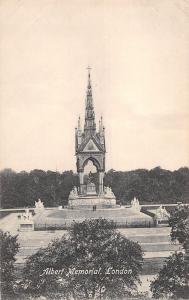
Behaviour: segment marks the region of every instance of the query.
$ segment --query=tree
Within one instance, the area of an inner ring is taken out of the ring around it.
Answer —
[[[153,203],[176,203],[177,201],[188,202],[189,196],[189,170],[187,167],[178,169],[179,170],[173,172],[157,167],[151,170],[139,169],[132,171],[123,172],[112,170],[109,171],[105,174],[104,183],[106,186],[110,186],[115,194],[116,198],[120,200],[125,204],[129,202],[136,196],[141,203],[155,202]]]
[[[179,205],[171,216],[169,220],[169,223],[171,227],[171,237],[172,241],[178,240],[183,246],[184,249],[187,253],[189,250],[189,206],[185,205],[183,206]]]
[[[124,172],[116,171],[112,169],[107,172],[104,177],[104,185],[111,187],[118,201],[120,200],[123,204],[129,203],[135,196],[139,199],[140,203],[149,203],[153,202],[158,203],[176,203],[177,201],[188,202],[189,198],[189,170],[187,167],[181,168],[173,172],[157,167],[151,170],[140,169]],[[52,206],[65,205],[68,203],[68,197],[73,186],[79,186],[78,175],[73,173],[73,171],[65,171],[62,173],[49,171],[45,172],[45,171],[36,169],[29,172],[22,171],[18,173],[10,169],[6,169],[1,171],[0,172],[1,181],[0,198],[0,202],[3,208],[21,207],[34,206],[35,201],[39,198],[43,201],[46,207]],[[98,187],[98,173],[92,173],[92,182]]]
[[[117,298],[122,299],[126,296],[130,295],[133,290],[137,291],[136,285],[139,281],[139,273],[142,267],[142,251],[139,244],[129,240],[116,231],[114,222],[103,219],[97,219],[95,220],[86,220],[81,223],[74,223],[70,229],[68,235],[64,235],[61,239],[56,239],[44,249],[40,249],[37,253],[28,258],[24,271],[24,278],[23,282],[28,292],[43,294],[46,292],[59,291],[62,298],[69,299],[115,299]],[[55,274],[55,270],[63,270],[62,274]],[[47,275],[48,272],[54,273],[54,275]]]
[[[165,297],[170,298],[179,298],[188,299],[189,291],[189,257],[188,253],[189,247],[189,207],[185,206],[178,206],[175,210],[171,216],[169,221],[171,228],[171,237],[172,241],[178,240],[182,245],[185,252],[175,253],[167,259],[166,263],[160,271],[157,278],[151,283],[151,290],[155,298],[161,298]]]
[[[189,291],[189,264],[187,263],[186,262],[184,254],[180,252],[181,253],[175,253],[167,259],[165,264],[161,270],[160,271],[157,278],[152,282],[151,286],[151,290],[154,298],[173,298],[177,299],[181,298],[184,299],[188,299]]]
[[[18,173],[15,172],[10,169],[6,169],[0,172],[1,179],[1,183],[0,202],[3,208],[22,207],[34,206],[35,201],[39,198],[43,201],[45,206],[49,207],[67,204],[69,194],[74,185],[78,186],[78,176],[71,171],[66,171],[61,174],[57,172],[38,170],[36,169],[28,173],[29,172],[22,171]]]
[[[4,232],[0,229],[0,235],[1,255],[1,266],[0,270],[1,276],[1,288],[2,294],[13,294],[14,292],[13,286],[15,281],[14,272],[14,268],[15,256],[18,251],[19,247],[19,245],[17,241],[17,235],[13,236],[11,236],[8,232]]]

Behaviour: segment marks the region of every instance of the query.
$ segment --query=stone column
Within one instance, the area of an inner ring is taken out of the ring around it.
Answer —
[[[79,176],[80,190],[79,191],[82,196],[84,193],[84,174],[83,170],[81,171],[79,171]]]
[[[105,172],[101,171],[99,173],[99,194],[103,194],[103,183],[104,173]]]

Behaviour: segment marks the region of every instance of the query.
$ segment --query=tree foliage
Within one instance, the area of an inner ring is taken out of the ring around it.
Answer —
[[[165,297],[170,298],[177,298],[188,299],[189,293],[189,252],[188,254],[189,246],[189,207],[185,206],[178,206],[172,214],[169,221],[171,228],[171,237],[172,241],[178,240],[182,245],[185,251],[184,253],[176,253],[169,257],[166,262],[162,269],[159,273],[157,278],[152,282],[151,287],[152,293],[155,298],[161,298]]]
[[[47,172],[40,170],[34,170],[28,173],[24,171],[17,173],[8,168],[1,172],[1,204],[3,208],[21,207],[34,206],[35,201],[39,198],[44,202],[44,205],[49,207],[59,205],[63,205],[67,203],[68,196],[70,192],[74,185],[78,186],[77,175],[70,171],[66,171],[61,174],[58,172],[47,171]]]
[[[175,253],[167,259],[166,263],[160,271],[157,278],[152,282],[151,287],[152,292],[154,298],[158,298],[162,299],[163,298],[188,299],[189,291],[189,265],[188,261],[186,264],[186,258],[184,254],[180,252],[181,253]]]
[[[178,240],[180,244],[182,244],[185,251],[188,251],[189,249],[189,206],[183,206],[179,205],[181,206],[176,207],[175,211],[174,211],[169,220],[169,223],[171,227],[171,237],[172,241],[177,240]]]
[[[161,169],[159,166],[155,168],[150,170],[143,169],[133,170],[135,171],[120,172],[113,170],[113,169],[107,172],[104,181],[105,185],[110,186],[116,196],[121,202],[125,204],[129,203],[135,197],[139,198],[140,203],[175,203],[178,201],[189,202],[189,169],[185,167],[172,172],[168,170]]]
[[[151,170],[141,169],[132,171],[122,172],[111,170],[105,173],[104,184],[111,187],[117,198],[119,200],[124,204],[130,203],[133,198],[137,197],[141,203],[175,203],[178,201],[189,202],[189,168],[182,168],[172,172],[158,167]],[[24,171],[17,173],[8,168],[0,172],[1,180],[1,191],[0,195],[1,199],[1,206],[5,208],[33,206],[35,201],[39,198],[44,202],[45,206],[54,206],[67,204],[69,194],[74,185],[78,187],[78,176],[71,171],[64,171],[63,173],[39,170],[34,170],[30,172],[26,172]],[[92,180],[98,189],[98,173],[92,173]]]
[[[14,272],[14,268],[15,256],[18,251],[19,247],[19,245],[17,241],[17,235],[15,236],[11,236],[8,232],[4,232],[0,229],[0,235],[1,255],[1,264],[0,268],[1,278],[1,290],[2,294],[11,294],[14,292],[13,287],[15,280]]]
[[[24,278],[23,282],[25,286],[26,292],[43,294],[54,291],[61,292],[61,297],[67,299],[121,299],[131,294],[131,291],[137,290],[136,283],[139,282],[139,273],[142,267],[142,250],[138,243],[129,240],[116,231],[114,223],[103,219],[97,219],[95,220],[86,220],[81,223],[74,223],[70,229],[68,235],[64,235],[61,239],[56,239],[44,249],[41,249],[36,253],[27,259],[26,266],[24,272]],[[41,276],[48,268],[55,273],[53,275],[46,275]],[[62,274],[56,275],[55,270],[65,269]],[[120,270],[120,274],[112,274],[111,270]],[[99,270],[96,274],[90,273],[89,270]],[[77,275],[74,270],[79,271]]]

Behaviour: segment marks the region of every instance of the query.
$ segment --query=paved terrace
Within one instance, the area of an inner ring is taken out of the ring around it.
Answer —
[[[123,235],[132,240],[140,243],[144,252],[145,265],[151,264],[153,260],[153,266],[149,268],[144,268],[144,273],[156,273],[161,266],[165,258],[167,257],[176,250],[182,250],[178,244],[172,244],[170,240],[170,227],[152,227],[150,228],[130,228],[118,229]],[[11,234],[18,234],[18,240],[20,244],[20,250],[17,256],[17,264],[23,264],[26,257],[34,253],[41,247],[46,247],[51,240],[57,237],[60,237],[67,232],[65,230],[49,231],[17,232],[18,225],[17,220],[17,213],[13,213],[6,216],[0,220],[0,227],[5,231],[10,231]]]
[[[40,214],[35,215],[34,220],[35,227],[40,229],[43,227],[64,225],[69,227],[73,221],[81,222],[86,219],[104,218],[115,221],[119,225],[126,225],[124,224],[139,226],[139,225],[148,226],[153,226],[153,219],[149,216],[143,213],[134,210],[130,208],[119,207],[115,208],[102,209],[98,208],[93,212],[92,208],[86,209],[64,209],[60,210],[56,209],[46,209]],[[63,229],[67,227],[63,227]]]
[[[146,291],[149,289],[150,280],[155,276],[162,266],[165,259],[169,256],[176,250],[182,250],[180,244],[172,244],[170,240],[170,227],[152,227],[150,228],[130,228],[118,229],[123,235],[132,240],[137,242],[141,245],[144,252],[144,263],[143,272],[141,276],[142,285],[139,290]],[[17,230],[18,227],[17,218],[18,213],[11,213],[0,220],[0,226],[4,231],[8,231],[12,234],[18,234],[18,240],[20,244],[20,248],[19,252],[16,257],[16,266],[18,271],[23,268],[23,265],[27,256],[34,254],[39,249],[45,247],[55,238],[59,238],[67,232],[66,230],[48,231],[19,232]]]

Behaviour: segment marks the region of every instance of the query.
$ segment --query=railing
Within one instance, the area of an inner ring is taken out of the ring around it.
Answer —
[[[72,223],[73,222],[67,222],[69,223],[64,222],[66,223],[56,224],[45,224],[47,223],[41,224],[35,224],[34,226],[34,230],[37,231],[49,231],[62,230],[66,230],[70,228]],[[142,222],[138,223],[136,222],[130,223],[126,221],[124,222],[114,222],[117,229],[120,228],[148,228],[155,227],[155,225],[153,222],[147,221]]]

